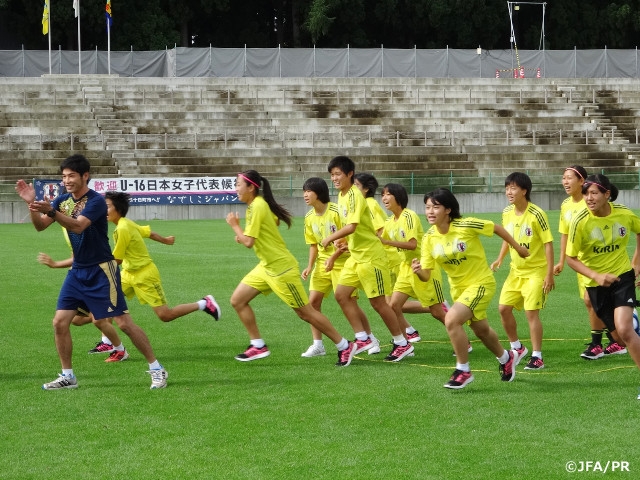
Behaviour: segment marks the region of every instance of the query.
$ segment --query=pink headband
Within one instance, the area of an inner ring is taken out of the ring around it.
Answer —
[[[571,170],[575,172],[578,176],[584,180],[584,178],[580,173],[579,171],[571,167],[567,167],[565,170]]]
[[[607,191],[611,190],[598,183],[594,181],[586,181],[585,184],[586,187],[591,186],[589,185],[593,184],[599,187],[603,190],[606,191]]]
[[[248,182],[255,186],[255,187],[259,189],[260,187],[257,183],[253,181],[249,178],[243,174],[241,173],[237,174]]]

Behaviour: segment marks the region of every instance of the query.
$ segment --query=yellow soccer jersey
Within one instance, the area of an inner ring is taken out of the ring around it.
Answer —
[[[569,232],[572,219],[576,216],[577,213],[587,208],[584,199],[582,199],[578,202],[574,202],[572,197],[568,197],[562,202],[560,211],[559,228],[559,233],[567,235]]]
[[[366,201],[369,208],[372,219],[374,229],[377,233],[383,227],[388,217],[384,210],[374,197],[365,197]]]
[[[113,236],[115,244],[113,251],[114,258],[122,261],[122,269],[129,271],[136,271],[152,262],[143,238],[150,238],[151,230],[150,226],[141,226],[126,217],[121,217],[114,231]]]
[[[315,209],[309,210],[305,216],[304,223],[304,237],[307,245],[317,245],[318,251],[318,256],[316,262],[325,263],[323,262],[335,253],[335,248],[332,243],[323,248],[321,244],[321,241],[341,228],[342,224],[340,215],[338,205],[332,202],[328,202],[325,212],[321,215],[316,214]],[[335,265],[342,265],[349,255],[349,252],[344,252],[335,260]]]
[[[257,257],[269,274],[278,275],[287,270],[294,267],[298,267],[296,259],[289,251],[278,229],[277,218],[270,209],[263,197],[257,195],[247,209],[246,216],[246,225],[243,233],[247,236],[254,238],[255,242],[253,247]]]
[[[488,280],[494,283],[493,274],[488,266],[484,248],[480,240],[479,235],[492,236],[494,232],[494,223],[487,220],[469,217],[454,220],[449,227],[449,231],[445,234],[439,233],[436,227],[432,226],[424,236],[422,241],[421,266],[425,269],[433,269],[440,264],[448,276],[451,289],[464,289],[467,285],[482,284]]]
[[[518,274],[525,274],[534,270],[543,269],[547,269],[547,262],[545,250],[545,244],[553,241],[550,227],[546,213],[537,206],[529,202],[526,211],[521,215],[516,215],[515,209],[515,205],[510,205],[503,210],[502,218],[503,226],[514,238],[521,246],[525,246],[529,250],[530,254],[526,259],[520,257],[513,247],[509,246],[511,261],[511,269]]]
[[[372,261],[374,259],[379,259],[386,258],[386,252],[380,240],[375,233],[371,214],[364,196],[354,184],[343,196],[342,191],[337,198],[343,225],[357,224],[355,232],[347,237],[349,250],[355,261],[359,263]]]
[[[610,203],[611,213],[605,217],[597,217],[588,209],[581,211],[572,221],[568,238],[566,252],[568,256],[575,257],[581,254],[580,259],[584,265],[599,273],[611,273],[617,275],[627,272],[631,269],[631,262],[626,248],[632,233],[640,234],[640,218],[624,205]],[[597,282],[591,279],[586,278],[586,286],[598,286]]]
[[[399,256],[401,262],[411,263],[414,258],[421,258],[421,244],[424,233],[422,225],[418,215],[412,210],[404,208],[397,220],[393,214],[387,219],[384,229],[384,236],[392,241],[399,242],[407,242],[413,239],[417,239],[417,246],[415,250],[408,250],[395,247],[388,247],[394,249]]]

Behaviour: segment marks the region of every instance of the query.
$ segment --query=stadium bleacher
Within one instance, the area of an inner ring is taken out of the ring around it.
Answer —
[[[621,188],[637,188],[638,133],[640,98],[637,82],[626,79],[420,79],[389,78],[368,79],[167,78],[122,78],[115,76],[46,75],[40,78],[0,78],[0,200],[16,200],[11,188],[16,179],[58,176],[58,163],[72,152],[83,152],[95,167],[94,176],[105,175],[225,176],[254,167],[271,178],[282,177],[284,185],[312,176],[326,176],[326,163],[333,155],[344,154],[352,156],[359,170],[373,172],[381,182],[396,181],[420,189],[446,182],[460,192],[486,192],[501,184],[503,177],[515,170],[528,172],[537,190],[558,190],[561,167],[574,163],[617,176]]]

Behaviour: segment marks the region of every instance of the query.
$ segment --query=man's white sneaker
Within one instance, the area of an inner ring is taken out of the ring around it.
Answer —
[[[150,389],[156,389],[165,388],[167,384],[168,372],[163,368],[159,369],[155,369],[147,371],[151,376],[152,381]]]
[[[48,390],[67,389],[74,389],[78,387],[77,378],[74,376],[67,376],[59,374],[57,379],[51,382],[42,385],[42,389]]]

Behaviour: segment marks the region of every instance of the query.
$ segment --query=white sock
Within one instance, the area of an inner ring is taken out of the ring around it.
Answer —
[[[406,333],[408,334],[412,334],[416,331],[414,327],[410,326],[411,327],[406,328]]]
[[[347,348],[349,344],[348,340],[347,340],[343,337],[341,341],[339,343],[335,344],[338,351],[341,351]]]
[[[157,360],[149,364],[149,369],[152,370],[157,370],[162,369],[162,367]]]
[[[505,364],[509,359],[509,352],[506,350],[505,350],[502,355],[501,357],[496,357],[499,361],[501,364]]]
[[[403,335],[399,335],[397,336],[393,336],[393,342],[395,345],[402,346],[406,346],[408,342],[407,341]]]
[[[522,346],[521,341],[520,343],[519,339],[514,342],[510,342],[510,345],[512,349],[520,349]]]
[[[109,345],[112,345],[112,342],[104,335],[102,335],[102,342]]]
[[[541,351],[534,351],[532,354],[532,356],[538,357],[538,358],[542,359],[542,355]]]
[[[265,341],[264,343],[263,339],[259,338],[260,339],[252,339],[250,342],[251,345],[257,348],[263,348],[265,345]]]
[[[313,339],[313,345],[317,347],[323,347],[323,343],[322,339],[318,340]]]
[[[125,349],[122,343],[120,345],[115,347],[115,350],[118,351],[124,351]]]
[[[470,367],[468,362],[463,364],[457,363],[456,364],[456,369],[460,370],[464,372],[470,372]]]
[[[197,302],[199,310],[202,311],[205,309],[206,305],[206,300],[202,299],[200,300],[197,301]]]
[[[366,341],[368,337],[368,336],[365,331],[355,332],[355,338],[358,340],[362,341]]]
[[[377,339],[372,332],[368,336],[372,341],[373,342],[377,341]]]
[[[72,377],[74,376],[73,371],[73,369],[62,369],[62,372],[63,376],[68,377]]]

